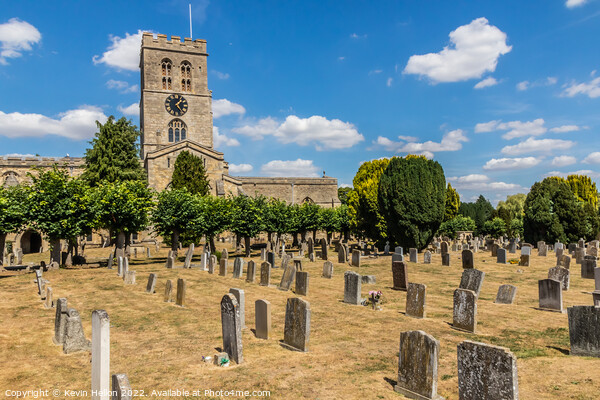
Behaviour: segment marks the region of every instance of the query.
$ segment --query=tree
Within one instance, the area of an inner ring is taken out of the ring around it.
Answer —
[[[484,223],[492,217],[494,213],[494,209],[490,202],[482,195],[480,195],[475,203],[461,203],[459,210],[459,214],[465,216],[470,217],[476,222],[476,227],[475,234],[478,235],[483,227]]]
[[[454,218],[458,215],[460,204],[460,196],[458,192],[452,187],[450,183],[448,183],[446,191],[445,213],[444,217],[444,221],[448,221]]]
[[[113,183],[106,182],[100,183],[92,192],[92,202],[94,210],[95,219],[95,227],[99,229],[107,229],[111,234],[116,236],[116,248],[123,252],[129,234],[140,232],[147,228],[149,220],[149,215],[154,205],[152,197],[152,193],[144,181],[133,181],[111,182]]]
[[[380,214],[387,223],[387,229],[388,235],[393,242],[407,248],[414,247],[420,249],[425,248],[438,230],[444,218],[446,199],[446,183],[443,170],[439,163],[420,156],[409,156],[405,158],[393,157],[379,180],[378,198]]]
[[[502,218],[496,217],[491,220],[486,221],[482,229],[482,233],[485,235],[489,235],[493,238],[499,238],[506,233],[507,227],[505,222]]]
[[[526,194],[518,194],[507,196],[506,201],[499,201],[496,209],[498,216],[503,219],[505,223],[506,223],[508,227],[512,220],[516,219],[523,220],[523,209],[526,197]]]
[[[364,162],[359,168],[353,180],[353,189],[348,194],[348,201],[351,229],[361,236],[370,238],[375,241],[380,245],[384,243],[387,236],[386,222],[383,216],[380,214],[378,200],[379,181],[390,160],[388,159],[382,159]]]
[[[22,186],[14,186],[6,189],[0,186],[0,254],[4,254],[5,243],[7,234],[16,232],[27,222],[26,207],[26,198],[27,194]]]
[[[336,223],[335,230],[341,234],[347,243],[349,239],[350,225],[350,221],[349,210],[347,205],[342,205],[335,208],[335,219]]]
[[[308,231],[312,231],[313,235],[313,241],[316,241],[316,234],[320,226],[320,220],[319,213],[320,207],[314,203],[306,202],[301,205],[299,210],[300,212],[300,223],[301,231],[305,232]]]
[[[91,186],[97,186],[101,181],[114,182],[137,180],[146,180],[145,172],[140,163],[137,141],[140,135],[137,127],[123,117],[115,122],[114,117],[110,116],[104,125],[96,121],[99,130],[91,143],[92,147],[86,150],[85,159],[85,170],[82,176]]]
[[[179,247],[180,235],[193,234],[193,220],[198,212],[198,202],[195,196],[186,189],[168,189],[164,190],[158,194],[158,200],[152,214],[151,220],[155,230],[159,235],[166,239],[165,241],[171,243],[172,250],[176,252]]]
[[[181,189],[185,188],[192,194],[196,194],[204,196],[210,193],[210,187],[206,173],[206,170],[202,159],[187,151],[182,151],[177,157],[174,166],[172,177],[171,187],[174,189]]]
[[[336,218],[337,216],[334,208],[320,208],[319,213],[319,229],[325,231],[327,235],[327,243],[330,243],[331,239],[332,233],[337,230],[337,226],[338,226]]]
[[[339,187],[338,190],[338,197],[342,205],[347,205],[348,203],[348,195],[351,190],[352,192],[352,188],[350,187]]]
[[[232,216],[230,230],[240,237],[244,237],[245,241],[245,256],[249,257],[251,253],[250,244],[250,239],[258,235],[265,228],[264,215],[266,200],[262,195],[254,198],[244,195],[240,195],[232,198],[231,202],[232,208]]]
[[[448,238],[452,239],[456,239],[457,235],[456,233],[462,231],[474,231],[476,228],[475,222],[472,218],[461,215],[457,215],[457,216],[450,220],[442,222],[438,231],[438,235],[450,237]]]
[[[572,191],[577,199],[582,202],[589,203],[593,209],[598,209],[598,192],[595,184],[590,177],[583,175],[569,175],[566,179],[567,184],[569,185]]]
[[[291,233],[291,215],[292,209],[285,201],[271,197],[265,204],[264,217],[264,229],[268,235],[268,241],[271,242],[273,232],[279,235],[287,233]]]
[[[27,214],[34,228],[45,234],[49,239],[51,247],[51,262],[61,263],[60,250],[60,239],[69,239],[69,253],[73,248],[77,237],[91,233],[94,223],[95,215],[89,189],[86,183],[80,179],[70,178],[66,171],[55,164],[51,170],[39,171],[37,175],[29,174],[33,185],[27,188]]]
[[[524,234],[523,221],[523,219],[519,219],[515,218],[515,219],[511,220],[509,226],[508,224],[507,234],[511,237],[515,238],[517,237],[522,238]]]
[[[233,209],[231,203],[231,199],[222,197],[207,196],[199,198],[198,213],[192,221],[191,229],[199,235],[205,235],[209,244],[211,252],[216,252],[216,248],[214,240],[216,236],[229,228],[232,222]]]

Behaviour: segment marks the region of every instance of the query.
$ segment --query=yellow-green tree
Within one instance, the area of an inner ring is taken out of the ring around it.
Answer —
[[[589,176],[581,175],[569,175],[566,180],[575,196],[578,200],[583,202],[588,203],[594,208],[592,209],[597,209],[598,205],[598,193],[596,185]]]
[[[458,192],[452,187],[450,183],[448,183],[446,192],[445,213],[444,217],[444,221],[448,221],[452,219],[458,215],[460,204],[460,196]]]
[[[512,220],[515,219],[522,220],[524,213],[524,205],[526,197],[526,194],[520,193],[519,194],[511,195],[507,196],[506,201],[499,201],[496,209],[498,216],[503,219],[507,226],[509,226]]]
[[[353,190],[348,193],[348,203],[351,229],[360,235],[367,237],[380,243],[385,240],[387,227],[384,219],[379,212],[378,205],[378,192],[379,180],[384,171],[389,163],[390,159],[380,159],[365,162],[360,166],[353,180]]]

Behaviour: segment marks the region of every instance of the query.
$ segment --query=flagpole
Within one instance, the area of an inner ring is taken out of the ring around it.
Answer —
[[[189,12],[190,28],[190,38],[193,39],[192,32],[192,20],[191,7],[191,3],[189,3]]]

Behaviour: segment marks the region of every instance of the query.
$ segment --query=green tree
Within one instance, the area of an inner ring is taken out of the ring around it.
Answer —
[[[592,181],[590,177],[583,175],[569,175],[566,179],[567,184],[569,185],[572,191],[577,199],[582,202],[589,203],[594,209],[598,209],[598,193],[597,188],[595,182]]]
[[[338,190],[338,197],[342,205],[347,205],[348,203],[348,196],[349,192],[353,189],[350,187],[339,187]]]
[[[343,237],[344,241],[348,242],[349,238],[350,228],[350,222],[349,209],[347,205],[342,205],[335,208],[335,220],[336,222],[335,231],[339,232]]]
[[[15,186],[4,189],[1,185],[0,187],[0,255],[4,253],[5,243],[7,234],[17,232],[23,225],[27,223],[26,204],[27,193],[22,186]]]
[[[438,230],[444,218],[446,198],[446,184],[443,169],[439,163],[420,156],[411,156],[404,158],[393,157],[379,180],[378,200],[380,213],[387,222],[388,235],[393,242],[407,248],[414,247],[420,249],[425,248]]]
[[[507,196],[506,201],[499,201],[496,209],[498,216],[503,219],[505,223],[506,223],[508,227],[513,219],[523,220],[523,212],[526,194],[518,194]]]
[[[508,226],[507,232],[510,237],[517,238],[515,237],[523,238],[524,232],[523,223],[523,219],[513,218],[515,219],[511,220],[509,225]]]
[[[170,242],[172,250],[176,252],[179,248],[180,236],[188,237],[194,234],[193,229],[193,221],[199,209],[199,203],[195,195],[185,189],[166,189],[159,193],[156,205],[152,212],[151,221],[156,232],[165,239],[165,242]]]
[[[171,187],[174,189],[181,189],[185,188],[192,194],[198,194],[202,196],[209,194],[210,190],[210,186],[208,180],[205,167],[202,159],[187,151],[182,151],[177,157],[174,166],[172,177]]]
[[[458,215],[460,204],[460,196],[458,192],[452,187],[450,183],[448,183],[446,191],[445,213],[444,217],[444,221],[448,221],[454,218]]]
[[[336,231],[338,226],[337,219],[337,215],[334,208],[323,208],[325,207],[319,209],[319,229],[325,231],[327,235],[327,243],[331,242],[332,233]]]
[[[247,258],[251,255],[250,240],[264,230],[265,225],[264,218],[266,200],[262,195],[254,198],[244,195],[240,195],[232,198],[231,202],[232,208],[232,216],[230,230],[239,237],[243,237],[245,241],[245,254]]]
[[[112,237],[116,237],[116,248],[122,251],[130,234],[145,230],[149,222],[149,215],[154,206],[152,193],[145,182],[132,180],[119,182],[102,182],[92,192],[92,207],[94,211],[96,228],[109,230]]]
[[[291,230],[292,209],[285,201],[271,197],[265,204],[264,217],[264,229],[268,235],[268,241],[271,242],[273,233],[280,235],[287,233],[292,233]]]
[[[314,203],[306,202],[301,205],[299,209],[300,213],[300,224],[301,232],[312,231],[313,237],[313,241],[316,241],[316,234],[320,227],[320,207]]]
[[[457,215],[457,216],[450,220],[442,222],[438,231],[438,235],[450,237],[448,238],[452,239],[456,239],[457,235],[457,232],[464,231],[474,231],[476,228],[475,222],[472,218],[461,215]]]
[[[379,181],[390,160],[388,159],[379,159],[365,162],[361,164],[353,180],[353,189],[348,194],[348,201],[351,229],[360,236],[369,238],[375,241],[380,245],[384,243],[387,236],[386,222],[383,216],[380,214],[378,200]]]
[[[493,238],[499,238],[505,234],[507,230],[507,227],[505,222],[502,218],[496,217],[491,220],[486,221],[482,229],[482,233],[485,235],[489,235]]]
[[[92,147],[86,150],[85,158],[85,170],[82,176],[91,186],[97,186],[101,181],[116,182],[134,180],[145,180],[145,172],[140,163],[137,141],[140,135],[137,127],[123,117],[115,122],[114,116],[110,116],[104,125],[96,121],[99,130],[91,143]]]
[[[459,209],[459,214],[472,218],[475,221],[476,225],[475,235],[478,235],[483,227],[484,223],[493,217],[495,211],[493,207],[489,201],[482,195],[480,195],[475,203],[461,203]]]
[[[216,252],[215,237],[229,228],[232,222],[233,212],[232,202],[230,198],[210,196],[199,197],[198,212],[192,222],[192,230],[200,235],[205,235],[210,247],[212,253]]]

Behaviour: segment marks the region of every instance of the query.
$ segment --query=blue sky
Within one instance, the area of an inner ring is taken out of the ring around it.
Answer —
[[[544,176],[582,171],[596,180],[600,175],[600,0],[478,1],[297,1],[193,1],[193,37],[208,40],[209,87],[212,91],[216,149],[223,151],[234,175],[283,176],[334,176],[341,185],[349,185],[362,161],[395,155],[422,154],[441,162],[448,181],[460,190],[462,201],[470,201],[482,193],[494,203],[508,195],[525,191]],[[139,77],[139,34],[144,31],[189,37],[188,1],[22,1],[3,4],[0,19],[0,154],[37,154],[47,156],[82,156],[95,130],[95,120],[125,115],[138,125]]]

